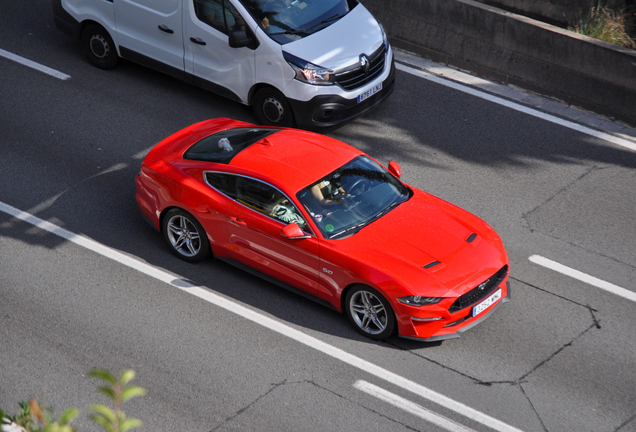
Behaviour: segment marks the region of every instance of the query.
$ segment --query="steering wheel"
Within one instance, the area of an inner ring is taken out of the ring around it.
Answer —
[[[368,179],[363,178],[356,180],[353,184],[349,189],[348,193],[352,196],[357,196],[362,194],[366,192],[372,188],[372,182]]]

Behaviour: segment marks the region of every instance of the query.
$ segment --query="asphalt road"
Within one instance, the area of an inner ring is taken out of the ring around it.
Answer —
[[[160,235],[141,220],[134,199],[134,178],[144,155],[162,137],[200,120],[223,116],[254,122],[251,109],[125,61],[112,71],[96,70],[81,54],[79,44],[55,29],[49,0],[0,2],[0,48],[71,76],[64,81],[0,56],[0,202],[95,242],[83,246],[0,211],[0,408],[16,413],[18,400],[33,396],[59,413],[67,406],[77,406],[83,413],[74,424],[82,431],[100,430],[87,419],[88,404],[103,400],[86,374],[93,367],[136,370],[135,383],[149,390],[147,395],[123,406],[129,416],[141,418],[150,431],[274,431],[411,430],[636,431],[636,302],[532,262],[530,256],[544,257],[632,292],[636,270],[636,152],[592,136],[399,71],[397,90],[380,108],[329,134],[358,147],[384,163],[399,161],[405,182],[455,203],[488,221],[501,234],[511,259],[512,301],[459,339],[431,345],[396,338],[379,344],[359,336],[339,314],[215,260],[191,266],[171,256]],[[105,256],[96,244],[119,252],[120,262]],[[157,272],[139,272],[145,263]]]

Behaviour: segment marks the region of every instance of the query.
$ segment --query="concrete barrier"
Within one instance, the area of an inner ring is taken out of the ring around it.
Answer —
[[[558,98],[569,104],[615,118],[636,127],[636,50],[623,48],[584,36],[544,23],[470,0],[363,0],[364,4],[383,24],[394,46],[413,52],[436,61],[471,71],[482,77],[517,86],[545,95]]]

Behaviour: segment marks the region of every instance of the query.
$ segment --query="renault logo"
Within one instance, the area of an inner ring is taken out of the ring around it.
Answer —
[[[368,72],[370,65],[370,63],[367,56],[365,54],[361,54],[359,58],[360,66],[362,70],[365,74]]]

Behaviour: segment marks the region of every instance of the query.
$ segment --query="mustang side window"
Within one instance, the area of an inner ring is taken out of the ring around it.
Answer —
[[[216,189],[220,192],[233,199],[237,199],[236,188],[236,176],[229,174],[206,172],[205,175],[206,182],[211,186]]]
[[[296,208],[280,191],[271,186],[259,181],[242,177],[238,177],[237,188],[237,200],[243,204],[261,213],[279,220],[286,224],[294,222],[298,224],[303,229],[308,229],[305,221]]]
[[[195,12],[197,16],[200,20],[227,35],[231,29],[236,29],[245,24],[238,12],[227,0],[194,0]]]

